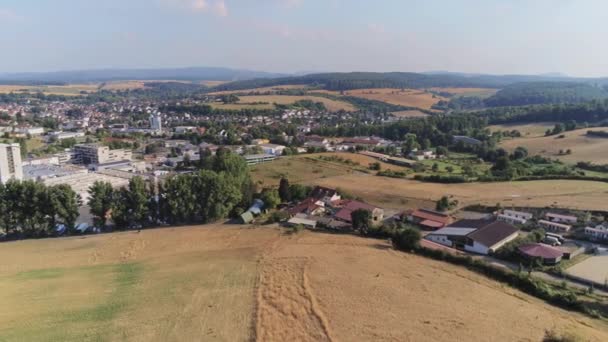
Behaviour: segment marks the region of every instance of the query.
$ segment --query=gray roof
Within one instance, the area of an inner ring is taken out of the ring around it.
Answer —
[[[489,247],[493,246],[514,234],[518,232],[517,228],[507,223],[499,221],[497,221],[479,229],[472,233],[467,237],[485,246]]]
[[[459,236],[465,236],[475,231],[477,229],[473,228],[460,228],[450,227],[446,227],[430,233],[427,235],[438,235]]]

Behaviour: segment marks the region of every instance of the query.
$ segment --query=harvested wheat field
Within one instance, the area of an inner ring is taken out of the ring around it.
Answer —
[[[273,229],[261,230],[237,229],[222,225],[159,229],[81,237],[22,241],[0,244],[0,257],[3,261],[0,267],[0,341],[200,341],[247,341],[252,334],[255,309],[255,287],[258,271],[257,260],[261,252],[277,239],[278,233]]]
[[[608,337],[608,327],[600,322],[550,306],[541,301],[456,266],[393,251],[387,242],[350,236],[307,232],[289,236],[273,226],[265,228],[245,228],[217,224],[202,226],[159,229],[81,237],[23,241],[0,244],[0,257],[4,261],[0,269],[0,340],[5,341],[320,341],[442,341],[450,340],[540,341],[546,328],[573,332],[592,341],[605,341]]]
[[[485,98],[494,95],[499,89],[485,88],[451,88],[434,87],[428,89],[436,92],[445,92],[453,95],[464,96],[472,96]]]
[[[211,95],[216,95],[237,94],[260,93],[273,93],[279,91],[285,90],[308,89],[308,85],[278,85],[276,86],[264,87],[236,90],[220,91],[208,93]]]
[[[411,180],[397,179],[361,174],[351,174],[327,178],[314,179],[307,183],[342,189],[353,195],[360,197],[374,204],[385,207],[395,209],[422,207],[434,208],[436,200],[445,195],[454,196],[459,202],[460,207],[476,204],[494,205],[499,202],[504,206],[545,207],[550,206],[586,210],[608,210],[608,183],[600,182],[565,180],[548,180],[517,182],[474,183],[456,184],[425,183]]]
[[[540,155],[545,157],[556,158],[569,163],[575,163],[581,161],[586,161],[598,164],[608,164],[608,138],[592,137],[586,135],[588,130],[594,130],[599,131],[604,130],[601,128],[593,128],[589,129],[581,129],[562,133],[564,137],[557,136],[522,138],[503,141],[500,146],[508,150],[513,150],[519,146],[527,147],[531,155]],[[566,152],[569,148],[572,154],[559,154],[560,150]]]
[[[404,118],[415,118],[426,117],[430,115],[428,114],[418,110],[408,110],[404,111],[392,112],[391,114],[397,117]]]
[[[285,237],[264,255],[259,289],[256,334],[259,341],[541,341],[546,329],[567,330],[593,341],[608,340],[608,327],[602,323],[548,305],[534,298],[456,266],[394,251],[384,241],[345,236],[306,232],[296,236]]]
[[[310,100],[314,102],[322,102],[329,111],[340,111],[338,110],[352,111],[356,110],[355,106],[346,102],[315,96],[299,96],[277,95],[250,95],[246,96],[239,96],[239,101],[236,103],[225,104],[221,103],[213,103],[212,106],[221,109],[235,109],[237,110],[245,108],[266,109],[274,108],[274,104],[290,105],[301,100]]]
[[[350,90],[344,93],[345,95],[359,97],[367,99],[379,101],[397,105],[420,108],[430,110],[432,106],[439,102],[441,100],[446,100],[444,97],[436,96],[423,90],[413,89],[402,89],[382,88],[380,89],[368,89]]]
[[[516,130],[520,132],[522,136],[527,138],[538,137],[543,137],[547,129],[551,129],[555,126],[555,122],[541,122],[537,123],[518,123],[510,124],[492,125],[487,127],[493,132],[498,131],[509,131]]]

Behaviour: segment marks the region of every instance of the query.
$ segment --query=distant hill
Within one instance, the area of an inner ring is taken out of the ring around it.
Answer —
[[[264,78],[273,78],[285,76],[284,74],[271,73],[254,71],[225,68],[205,67],[193,67],[189,68],[155,69],[108,69],[45,72],[11,73],[0,73],[0,82],[5,84],[13,82],[20,84],[28,82],[47,83],[55,83],[59,82],[68,83],[103,81],[134,80],[172,80],[195,81],[205,80],[224,81],[235,81]]]
[[[586,83],[570,82],[530,82],[526,83],[518,83],[510,85],[499,91],[494,95],[484,100],[485,105],[489,107],[514,106],[519,106],[541,104],[557,104],[568,103],[573,104],[587,102],[594,100],[602,100],[608,98],[608,92],[603,88]]]
[[[532,75],[485,75],[437,72],[431,73],[392,72],[386,73],[361,72],[353,72],[349,73],[325,73],[286,77],[248,80],[228,83],[217,86],[214,90],[238,90],[292,84],[309,84],[319,86],[329,90],[346,90],[372,88],[419,88],[442,87],[468,87],[501,88],[517,83],[530,82],[561,82],[565,81],[604,85],[608,84],[608,79],[604,78],[590,79]]]

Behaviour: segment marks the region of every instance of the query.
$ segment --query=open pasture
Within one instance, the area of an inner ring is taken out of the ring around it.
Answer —
[[[489,334],[492,341],[540,341],[547,329],[574,333],[588,341],[604,341],[608,339],[608,328],[605,323],[550,306],[541,301],[460,267],[394,251],[386,241],[353,236],[306,232],[295,235],[284,234],[274,226],[254,229],[218,224],[201,226],[168,228],[70,238],[34,240],[2,243],[0,257],[4,261],[0,267],[0,341],[202,341],[443,341],[457,335],[464,341],[478,340],[481,334]]]
[[[580,161],[592,162],[598,164],[608,164],[608,138],[586,136],[587,130],[605,130],[605,128],[590,128],[588,129],[581,129],[567,132],[554,136],[542,136],[504,140],[499,146],[511,151],[520,146],[527,148],[530,155],[540,155],[546,157],[558,159],[568,163],[574,164]],[[571,150],[571,154],[565,154],[566,150]]]

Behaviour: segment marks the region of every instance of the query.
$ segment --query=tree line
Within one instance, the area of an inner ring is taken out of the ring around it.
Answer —
[[[80,196],[74,192],[70,186],[64,185],[47,186],[39,182],[10,180],[5,184],[0,184],[0,228],[8,236],[25,237],[45,237],[53,234],[58,225],[63,225],[69,230],[73,230],[79,215],[79,208],[82,203]]]
[[[142,178],[136,176],[130,180],[128,186],[118,189],[113,189],[110,183],[96,182],[89,191],[90,197],[88,202],[96,226],[103,228],[107,226],[108,220],[111,217],[115,227],[119,229],[134,228],[164,224],[179,224],[206,223],[240,214],[248,207],[255,192],[254,186],[250,178],[246,163],[243,158],[224,149],[219,149],[215,156],[203,155],[200,162],[195,165],[195,170],[191,173],[175,175],[158,184],[146,184]]]

